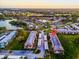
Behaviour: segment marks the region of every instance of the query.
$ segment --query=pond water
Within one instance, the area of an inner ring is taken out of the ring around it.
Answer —
[[[9,23],[10,21],[14,21],[12,20],[3,20],[5,21],[1,20],[0,21],[0,27],[6,27],[6,29],[11,29],[15,30],[18,29],[22,29],[20,27],[14,26]]]

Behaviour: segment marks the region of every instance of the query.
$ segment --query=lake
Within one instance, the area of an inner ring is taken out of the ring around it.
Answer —
[[[6,29],[11,30],[23,29],[20,27],[14,26],[9,23],[10,21],[14,21],[12,20],[3,20],[5,21],[1,20],[0,21],[0,27],[6,27]]]

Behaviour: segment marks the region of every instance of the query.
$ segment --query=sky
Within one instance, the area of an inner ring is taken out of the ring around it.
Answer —
[[[79,8],[79,0],[0,0],[0,8]]]

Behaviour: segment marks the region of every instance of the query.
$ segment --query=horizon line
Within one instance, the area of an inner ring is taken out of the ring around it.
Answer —
[[[79,8],[33,8],[35,7],[31,8],[28,8],[24,7],[26,8],[17,7],[19,8],[15,7],[0,7],[1,10],[2,8],[5,9],[79,9]]]

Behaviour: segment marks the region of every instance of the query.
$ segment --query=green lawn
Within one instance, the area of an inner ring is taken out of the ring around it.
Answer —
[[[76,44],[75,41],[78,37],[79,39],[79,35],[68,35],[58,34],[58,36],[64,49],[64,55],[55,55],[56,57],[56,59],[76,59],[77,55],[79,55],[79,49],[77,45],[79,45],[79,44]]]
[[[77,42],[76,44],[76,39],[78,42],[79,35],[70,35],[58,34],[58,38],[59,38],[62,45],[64,49],[64,55],[55,55],[52,50],[50,53],[51,59],[78,59],[79,57],[79,44]],[[51,50],[51,44],[49,42],[49,47]],[[47,58],[45,59],[48,59],[48,56],[46,56]]]

